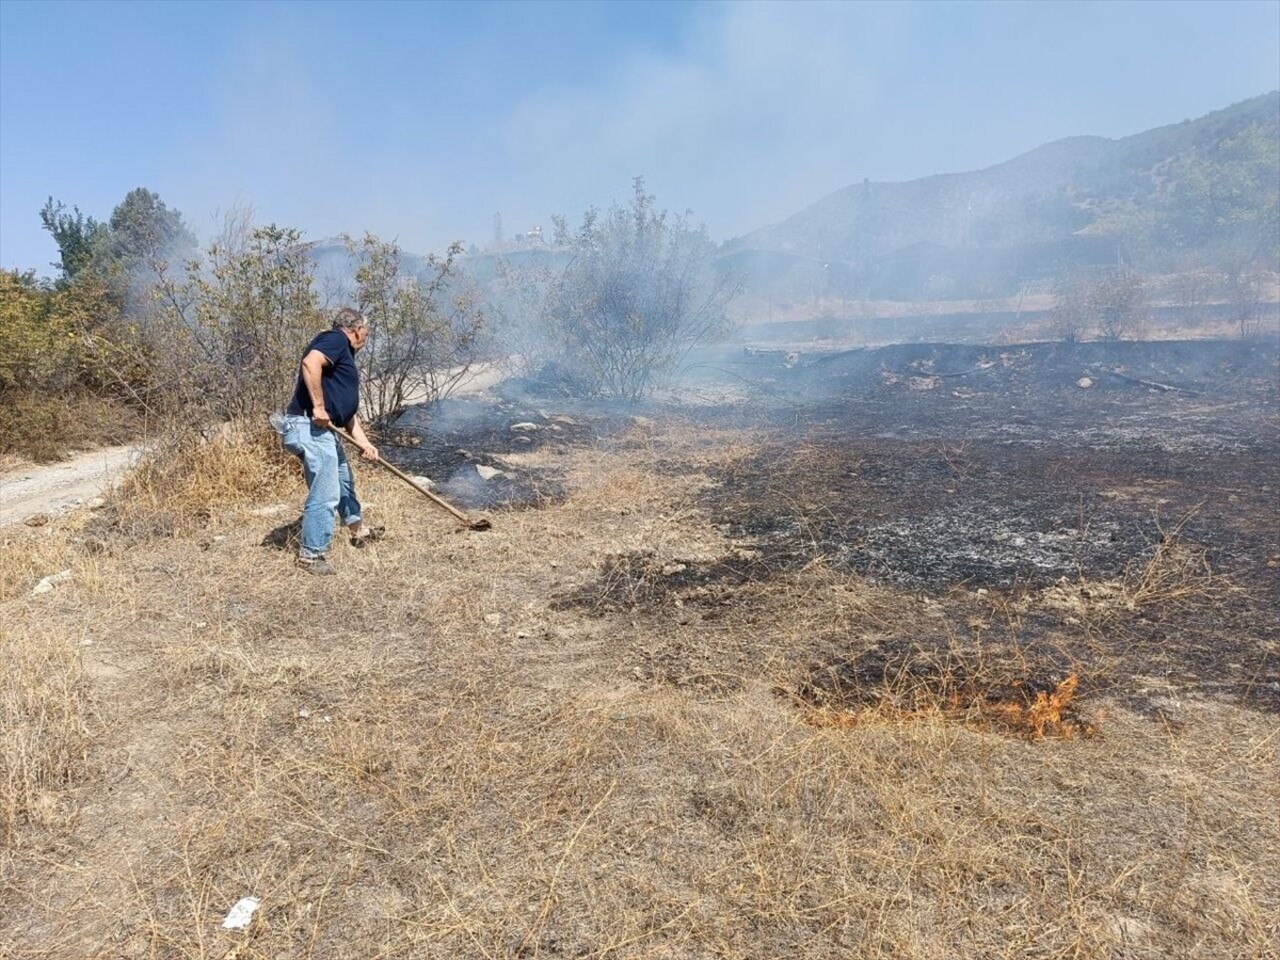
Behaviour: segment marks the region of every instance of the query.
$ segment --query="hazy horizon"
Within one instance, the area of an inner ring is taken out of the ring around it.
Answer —
[[[896,181],[990,166],[1064,136],[1122,137],[1210,112],[1280,87],[1280,5],[1270,3],[752,4],[77,4],[8,2],[0,7],[0,265],[48,272],[57,252],[37,214],[49,194],[102,220],[134,186],[155,189],[206,240],[219,210],[248,203],[261,219],[299,228],[311,239],[370,230],[420,253],[441,249],[454,238],[486,246],[498,211],[509,234],[627,196],[632,176],[643,175],[662,207],[691,212],[721,241],[779,221],[833,191],[862,180]]]

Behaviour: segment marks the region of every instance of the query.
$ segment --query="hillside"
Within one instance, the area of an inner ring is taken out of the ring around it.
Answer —
[[[822,281],[852,296],[942,296],[998,294],[1028,279],[1051,277],[1071,264],[1128,261],[1150,271],[1206,265],[1229,269],[1247,264],[1275,262],[1280,201],[1280,92],[1272,92],[1196,119],[1115,140],[1084,136],[1056,141],[988,169],[895,183],[863,182],[834,192],[780,223],[725,244],[725,263],[747,269],[764,284],[805,283],[815,268],[826,271]]]

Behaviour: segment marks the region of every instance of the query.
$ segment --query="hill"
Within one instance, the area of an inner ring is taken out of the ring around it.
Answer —
[[[867,297],[918,296],[936,297],[1000,295],[1032,279],[1050,278],[1071,265],[1126,261],[1148,271],[1170,271],[1206,265],[1226,270],[1276,262],[1280,198],[1280,92],[1271,92],[1202,117],[1115,140],[1083,135],[1053,142],[991,168],[896,183],[866,181],[838,190],[781,222],[725,244],[723,263],[747,270],[761,285],[814,284],[817,270],[824,286],[838,295]]]

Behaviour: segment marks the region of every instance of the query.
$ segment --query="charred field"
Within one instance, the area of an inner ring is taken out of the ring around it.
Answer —
[[[4,533],[0,633],[11,662],[0,697],[7,776],[0,784],[0,954],[29,957],[826,958],[1273,957],[1279,917],[1280,729],[1280,392],[1273,343],[1159,343],[987,346],[916,344],[798,359],[724,352],[678,392],[636,408],[566,400],[526,382],[403,419],[380,442],[387,457],[494,524],[487,534],[466,533],[390,477],[358,466],[369,514],[388,536],[369,550],[335,546],[339,589],[299,575],[267,530],[296,511],[303,490],[286,459],[246,492],[186,496],[198,509],[150,536],[107,529],[127,504]],[[244,932],[219,927],[231,904],[250,895],[262,905]],[[52,592],[31,592],[40,577],[65,567],[72,575]],[[230,447],[217,460],[234,477],[244,470]]]
[[[1280,429],[1276,351],[1237,343],[1036,344],[997,349],[963,346],[916,345],[827,356],[798,369],[767,371],[769,405],[703,409],[700,416],[725,427],[750,425],[763,436],[750,453],[714,465],[698,502],[736,546],[734,553],[709,562],[643,554],[612,558],[599,583],[561,601],[600,611],[673,603],[728,606],[740,589],[817,565],[918,596],[925,608],[969,609],[972,616],[939,632],[917,622],[882,643],[908,659],[923,650],[992,641],[993,635],[1043,660],[1051,649],[1055,672],[1079,671],[1138,703],[1152,675],[1272,711],[1280,710],[1280,668],[1273,639],[1280,635]]]

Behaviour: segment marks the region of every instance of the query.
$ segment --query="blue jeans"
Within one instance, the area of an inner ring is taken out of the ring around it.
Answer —
[[[299,556],[304,559],[314,559],[324,556],[333,540],[335,508],[346,526],[361,521],[361,507],[355,493],[353,474],[339,439],[330,431],[313,425],[309,417],[288,415],[284,419],[283,444],[286,449],[300,458],[309,491],[303,513]]]

